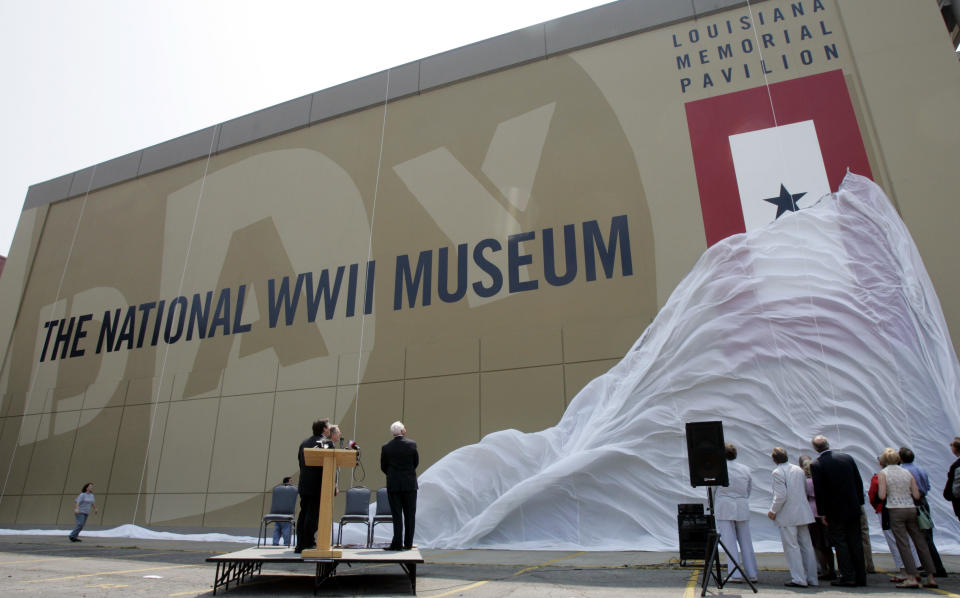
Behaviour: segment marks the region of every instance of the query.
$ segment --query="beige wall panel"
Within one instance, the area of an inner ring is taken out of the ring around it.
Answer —
[[[39,430],[40,438],[36,444],[30,464],[30,469],[23,492],[29,494],[46,493],[63,493],[71,455],[74,448],[77,423],[80,417],[80,411],[41,415]],[[66,430],[58,434],[57,429]]]
[[[223,396],[229,396],[253,394],[271,392],[276,389],[278,368],[278,363],[274,355],[269,350],[241,360],[236,366],[226,369],[223,376]]]
[[[109,490],[110,494],[123,493],[153,492],[155,486],[159,461],[162,450],[165,424],[169,407],[168,403],[157,405],[142,405],[126,406],[124,409],[110,476]]]
[[[535,432],[557,424],[565,408],[562,365],[484,373],[481,376],[481,437],[495,431],[512,428],[525,432]]]
[[[165,402],[170,400],[171,393],[174,379],[174,375],[168,371],[164,376],[162,386],[159,377],[143,378],[137,378],[131,379],[129,383],[125,400],[125,405],[133,405],[150,404],[158,402]]]
[[[16,515],[20,505],[21,497],[18,495],[8,495],[10,494],[4,496],[0,502],[0,523],[5,524],[14,524],[16,521]]]
[[[261,480],[262,490],[269,491],[286,476],[294,477],[294,484],[297,480],[299,472],[297,456],[300,443],[311,435],[311,422],[324,417],[333,417],[336,400],[336,388],[320,388],[276,393],[276,400],[274,406],[272,426],[269,432],[270,444],[266,480]]]
[[[156,487],[158,494],[165,492],[203,492],[207,489],[214,438],[213,434],[217,421],[218,399],[201,399],[171,403],[163,438],[163,445]]]
[[[563,351],[560,328],[527,328],[520,326],[513,329],[501,329],[481,338],[481,369],[485,371],[556,364],[563,362]]]
[[[21,301],[38,244],[41,238],[42,226],[48,210],[48,205],[22,211],[16,229],[7,260],[4,265],[5,276],[0,276],[0,305],[8,306],[0,316],[0,363],[5,363],[9,369],[10,364],[6,359],[10,341],[13,335]],[[0,387],[0,395],[5,395],[7,391],[7,380]]]
[[[564,365],[565,395],[565,402],[568,406],[570,401],[591,381],[609,371],[619,361],[614,359],[588,362],[568,363]]]
[[[113,407],[120,407],[124,405],[130,380],[121,380],[117,379],[95,384],[88,387],[84,393],[83,402],[83,410],[90,411]]]
[[[641,335],[650,321],[641,317],[632,318],[600,319],[563,326],[563,336],[564,358],[566,362],[591,361],[589,360],[620,358],[625,355],[632,345]]]
[[[338,377],[338,385],[357,384],[358,358],[363,360],[360,365],[362,373],[362,383],[382,382],[402,379],[403,375],[405,354],[403,347],[394,343],[380,345],[375,352],[364,352],[362,356],[355,352],[341,354],[340,359]]]
[[[348,405],[339,421],[346,440],[355,439],[361,447],[361,457],[367,477],[362,483],[374,491],[385,483],[379,468],[379,452],[381,445],[391,439],[389,427],[394,421],[402,420],[404,415],[404,382],[387,382],[383,383],[360,384],[359,389],[359,402],[354,402],[356,387],[338,387],[338,414],[341,405]],[[353,436],[355,417],[357,424],[357,435]],[[350,484],[345,481],[340,484],[341,488],[347,488]],[[348,472],[345,478],[350,479]]]
[[[20,433],[21,417],[0,418],[0,462],[5,468],[9,468],[14,457],[14,451],[19,452],[21,447],[17,446],[18,437]],[[23,480],[23,472],[21,471],[16,486],[15,493],[19,493],[22,488]],[[7,481],[8,487],[6,491],[10,493],[9,478]],[[8,474],[5,471],[4,478],[7,478]],[[12,476],[13,472],[11,468],[10,475]]]
[[[55,413],[81,410],[85,401],[86,386],[69,386],[67,387],[59,387],[52,390],[47,408],[46,407],[45,412]],[[69,362],[64,362],[61,368],[65,367]],[[97,402],[97,397],[93,397],[92,402]],[[113,382],[119,385],[119,379]],[[80,362],[76,362],[71,365],[72,366]]]
[[[0,405],[0,417],[10,417],[22,415],[23,413],[26,401],[26,393],[18,392],[16,393],[6,393]]]
[[[21,501],[16,523],[19,524],[47,524],[57,521],[58,513],[61,501],[61,495],[58,494],[54,495],[25,495],[21,497]]]
[[[6,457],[3,462],[8,464],[9,472],[6,476],[6,492],[12,494],[19,494],[23,491],[32,455],[35,449],[35,441],[39,428],[41,416],[37,415],[9,418],[4,423],[4,448]]]
[[[153,494],[139,494],[139,506],[135,506],[138,500],[137,494],[109,494],[104,497],[101,507],[102,511],[102,525],[109,526],[117,526],[131,523],[141,526],[147,526],[150,512],[152,508]]]
[[[207,497],[203,525],[207,527],[243,527],[252,528],[258,526],[262,518],[262,493],[240,494],[226,494],[210,493]],[[268,531],[272,533],[272,528]]]
[[[474,372],[479,371],[480,359],[480,343],[478,338],[464,338],[462,339],[448,339],[442,342],[409,345],[406,350],[406,378],[417,378]]]
[[[417,441],[420,458],[418,473],[422,473],[431,465],[452,450],[479,441],[480,437],[480,374],[467,374],[411,380],[407,381],[405,389],[404,423],[411,438]]]
[[[61,499],[57,524],[72,529],[76,524],[74,509],[76,505],[74,500],[79,493],[79,487],[77,492],[73,494],[64,494]],[[98,512],[95,514],[92,508],[85,525],[90,526],[97,526],[103,524],[103,495],[97,493],[97,489],[95,486],[94,491]]]
[[[189,526],[201,526],[202,522],[205,494],[155,494],[149,520],[150,524]]]
[[[29,415],[45,413],[49,413],[52,409],[54,398],[54,388],[43,388],[37,387],[37,390],[27,393],[26,405],[23,414]]]
[[[213,493],[244,492],[261,492],[264,486],[267,467],[272,415],[274,406],[274,395],[270,393],[222,399],[217,424],[208,492]]]
[[[73,449],[66,481],[65,492],[70,493],[75,487],[78,493],[85,483],[92,482],[96,485],[95,493],[105,493],[109,487],[111,468],[117,446],[117,439],[123,414],[123,407],[112,407],[101,410],[84,411],[82,415],[90,418],[90,423],[82,426],[77,430],[76,443]]]
[[[188,372],[180,372],[175,375],[170,400],[174,401],[190,399],[219,397],[221,392],[224,370],[195,370]]]
[[[336,386],[339,357],[332,355],[325,357],[319,357],[288,366],[280,366],[277,383],[277,390],[290,390]]]

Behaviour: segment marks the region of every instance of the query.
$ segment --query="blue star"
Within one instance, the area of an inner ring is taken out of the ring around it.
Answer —
[[[777,211],[776,218],[778,218],[787,211],[793,212],[798,211],[797,201],[804,196],[806,192],[794,194],[790,194],[782,183],[779,196],[771,198],[766,198],[763,200],[777,206]]]

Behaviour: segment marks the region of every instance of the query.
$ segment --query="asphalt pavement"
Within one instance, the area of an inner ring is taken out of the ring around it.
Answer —
[[[677,553],[468,550],[421,550],[426,562],[417,569],[417,596],[431,598],[454,596],[477,598],[541,596],[557,598],[635,596],[646,598],[695,598],[701,594],[702,564],[681,568]],[[204,562],[207,557],[247,548],[244,544],[130,539],[87,538],[81,543],[70,543],[65,536],[0,536],[0,596],[133,596],[166,597],[211,596],[216,565]],[[942,555],[950,576],[938,579],[940,589],[897,590],[888,573],[893,566],[889,554],[873,554],[879,572],[869,575],[867,588],[839,588],[826,584],[816,588],[791,588],[783,586],[789,579],[783,554],[758,554],[760,568],[758,593],[771,597],[798,598],[806,593],[826,597],[868,594],[872,596],[960,596],[960,557]],[[411,586],[405,573],[395,564],[341,566],[334,577],[324,582],[317,591],[320,596],[411,596]],[[228,589],[219,588],[216,595],[243,597],[312,595],[314,589],[313,564],[277,564],[263,567],[260,574]],[[749,586],[729,583],[720,590],[712,579],[706,595],[733,597],[752,595]]]

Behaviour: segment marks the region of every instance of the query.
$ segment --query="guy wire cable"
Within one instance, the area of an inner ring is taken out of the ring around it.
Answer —
[[[380,140],[373,202],[371,210],[368,240],[367,263],[368,269],[372,256],[372,239],[374,231],[376,208],[381,172],[382,161],[389,94],[390,75],[391,69],[387,69]],[[357,374],[355,386],[354,416],[353,439],[357,439],[358,418],[360,398],[359,388],[363,358],[363,342],[365,330],[365,324],[366,308],[361,310],[361,324],[358,353]],[[362,297],[366,297],[369,276],[364,276]],[[353,485],[355,474],[355,468],[351,468],[351,486]]]
[[[771,115],[775,129],[779,127],[771,87],[768,79],[762,54],[762,45],[759,40],[758,27],[753,15],[751,1],[747,0],[746,3],[753,30],[758,55],[761,61],[761,73],[763,74],[764,84],[770,106]],[[819,321],[814,314],[814,322],[817,333],[817,338],[821,353],[821,362],[826,370],[833,406],[836,435],[839,441],[839,428],[836,391],[831,370],[826,360]],[[782,169],[786,163],[779,137],[776,137],[781,166]],[[809,277],[808,263],[804,261],[804,276]],[[813,306],[812,293],[808,298],[809,304]],[[799,227],[799,223],[795,222],[795,227]],[[793,207],[797,209],[795,202]]]
[[[145,475],[150,453],[149,454],[159,403],[159,394],[164,385],[165,370],[171,345],[167,343],[165,348],[153,401],[153,406],[144,458],[133,515],[131,522],[135,526],[139,505],[139,500],[142,494]],[[182,292],[185,279],[185,274],[189,260],[196,231],[199,209],[202,199],[211,158],[219,127],[213,127],[210,144],[195,208],[192,226],[186,250],[177,293],[174,296],[179,296]]]
[[[56,311],[66,274],[71,261],[73,252],[89,195],[97,169],[95,164],[90,175],[86,191],[84,195],[71,242],[54,298],[50,314],[51,319]],[[35,392],[35,387],[41,366],[39,361],[33,371],[32,379],[24,403],[24,411],[12,452],[2,488],[0,488],[0,503],[3,499],[17,450],[27,415],[26,411]],[[10,353],[9,346],[3,361],[5,365]],[[34,444],[39,434],[39,422],[37,432],[34,438]],[[66,318],[66,304],[63,311]],[[35,252],[34,261],[38,257]],[[24,294],[27,290],[25,285]]]

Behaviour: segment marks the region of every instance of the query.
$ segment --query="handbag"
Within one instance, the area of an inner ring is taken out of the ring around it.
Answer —
[[[882,500],[881,513],[881,526],[883,530],[890,530],[890,522],[889,511],[886,505],[886,499]]]
[[[933,529],[934,525],[931,517],[928,510],[922,506],[917,506],[917,519],[918,527],[922,530],[929,530]]]

